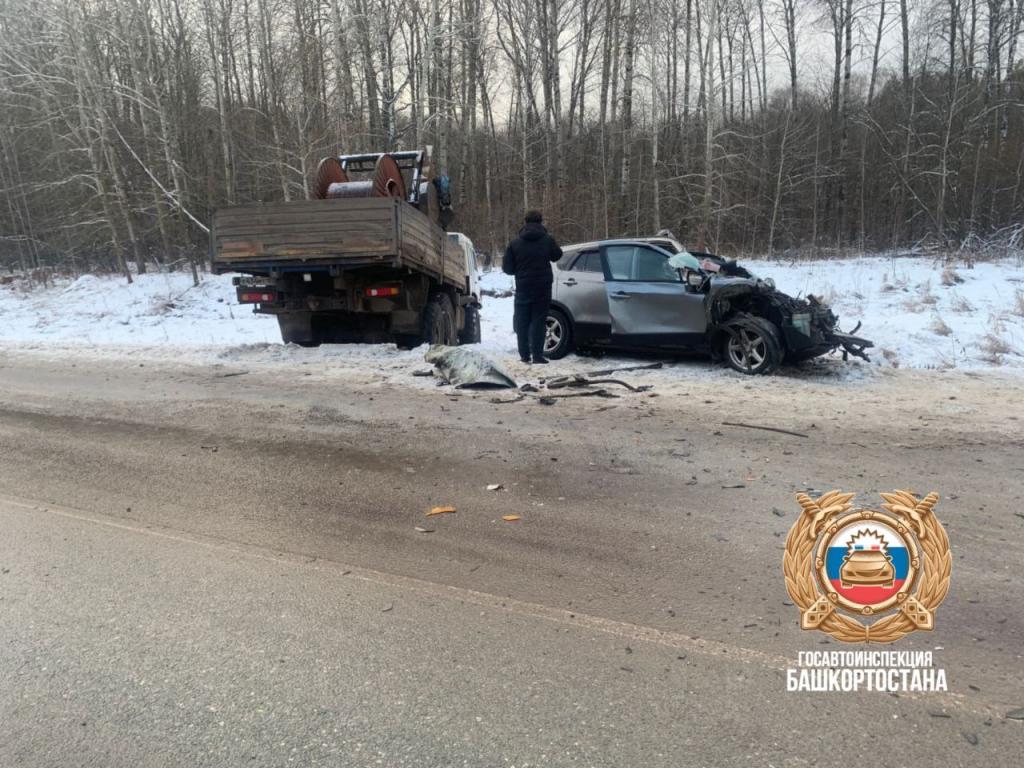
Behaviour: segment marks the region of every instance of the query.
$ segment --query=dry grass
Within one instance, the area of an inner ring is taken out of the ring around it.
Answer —
[[[178,307],[171,299],[155,299],[145,314],[149,316],[161,316],[166,315]]]
[[[1012,351],[1008,343],[996,333],[989,333],[984,336],[979,344],[979,348],[981,352],[980,359],[993,365],[1003,365],[1003,355],[1009,354]]]
[[[1011,310],[1015,315],[1024,316],[1024,290],[1018,288],[1015,293],[1015,304]]]
[[[929,280],[915,286],[918,292],[916,297],[912,296],[908,297],[902,304],[903,308],[907,311],[915,313],[919,313],[923,311],[928,307],[933,307],[938,303],[938,299],[931,291],[931,285]]]
[[[994,354],[1007,354],[1011,352],[1011,348],[1004,339],[994,333],[988,333],[983,339],[981,345],[983,351]]]
[[[880,288],[880,292],[893,292],[898,290],[909,291],[907,278],[896,278],[894,274],[892,281],[890,281],[888,273],[884,273],[882,277]]]
[[[949,336],[952,334],[952,330],[938,314],[936,314],[930,326],[930,330],[937,335],[944,336]]]
[[[931,280],[927,280],[916,285],[915,288],[917,290],[922,302],[926,304],[933,304],[937,303],[937,299],[931,291]]]
[[[948,265],[944,269],[941,276],[941,282],[943,286],[950,287],[957,284],[962,284],[964,280],[952,265]]]
[[[967,299],[962,296],[958,295],[951,299],[951,308],[954,312],[965,313],[973,312],[974,308]]]

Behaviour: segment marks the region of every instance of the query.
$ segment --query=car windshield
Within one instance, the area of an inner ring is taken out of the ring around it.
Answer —
[[[671,256],[668,260],[668,265],[676,269],[689,269],[695,271],[703,271],[699,262],[693,255],[686,251],[682,251]]]

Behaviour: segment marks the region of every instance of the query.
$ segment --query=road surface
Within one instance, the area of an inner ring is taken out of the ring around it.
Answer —
[[[1019,419],[1024,385],[1012,378],[904,371],[856,381],[790,377],[756,380],[733,376],[662,378],[651,396],[494,404],[495,392],[473,394],[304,367],[203,365],[127,356],[123,359],[6,351],[0,362],[0,766],[598,766],[1011,765],[1024,749],[1024,723],[1006,715],[1024,706],[1024,598],[1022,592],[1024,457]],[[785,673],[801,652],[842,647],[820,633],[801,632],[781,575],[784,535],[798,514],[794,493],[846,489],[877,506],[878,490],[936,490],[954,552],[953,582],[934,632],[908,636],[896,648],[932,651],[949,678],[948,694],[796,693],[785,691]],[[722,424],[757,423],[807,434],[806,438]],[[455,505],[456,514],[425,518],[427,509]]]

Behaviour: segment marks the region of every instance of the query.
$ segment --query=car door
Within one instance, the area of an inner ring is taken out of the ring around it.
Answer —
[[[582,251],[569,263],[567,268],[558,272],[556,279],[555,298],[569,310],[577,339],[586,338],[606,337],[609,331],[608,298],[605,289],[605,278],[600,251],[596,248]]]
[[[670,254],[656,247],[639,244],[613,244],[601,248],[605,278],[605,290],[607,297],[613,343],[644,346],[675,346],[698,347],[704,343],[706,327],[705,296],[701,291],[685,284],[679,271],[668,264]]]

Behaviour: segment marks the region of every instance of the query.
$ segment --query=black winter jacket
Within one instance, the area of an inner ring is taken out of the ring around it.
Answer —
[[[551,263],[560,260],[563,251],[541,223],[528,223],[521,229],[517,238],[510,243],[506,250],[502,267],[505,273],[516,276],[516,296],[519,300],[550,296],[553,277]]]

